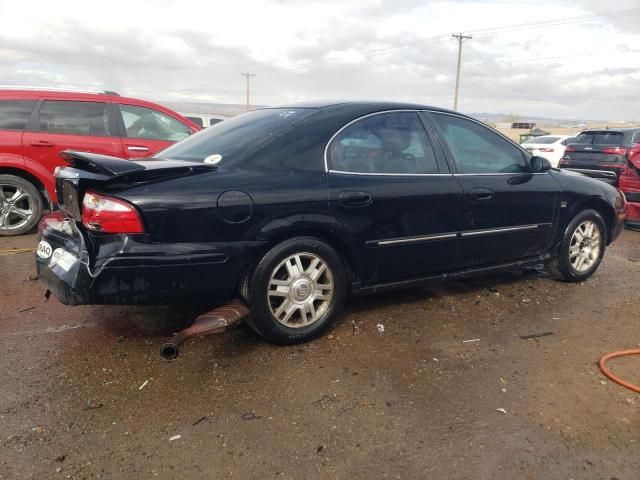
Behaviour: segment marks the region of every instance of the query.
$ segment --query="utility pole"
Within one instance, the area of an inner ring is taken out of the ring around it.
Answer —
[[[457,110],[458,103],[458,99],[460,76],[461,65],[462,45],[464,40],[468,40],[472,39],[472,36],[466,36],[461,33],[457,34],[452,34],[452,37],[458,39],[458,48],[457,65],[456,80],[455,89],[454,104],[453,109]]]
[[[241,75],[246,77],[246,110],[249,111],[250,109],[250,79],[251,77],[255,77],[257,75],[250,73],[241,73]]]

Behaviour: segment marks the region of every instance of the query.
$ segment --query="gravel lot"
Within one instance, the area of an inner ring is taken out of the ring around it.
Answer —
[[[296,479],[330,478],[539,479],[638,479],[640,470],[640,396],[604,379],[595,363],[603,353],[640,346],[640,233],[626,231],[607,253],[602,267],[588,283],[571,285],[555,282],[535,271],[498,275],[352,300],[328,336],[298,347],[274,347],[263,342],[243,325],[225,334],[188,341],[176,362],[162,362],[157,350],[164,339],[199,312],[162,308],[116,307],[65,307],[53,298],[44,304],[42,284],[29,278],[34,272],[32,253],[10,253],[9,248],[35,248],[36,237],[0,238],[0,479],[112,478],[117,479],[175,478]],[[632,357],[612,361],[615,372],[640,384],[640,359]],[[553,334],[529,340],[522,336],[547,332]]]

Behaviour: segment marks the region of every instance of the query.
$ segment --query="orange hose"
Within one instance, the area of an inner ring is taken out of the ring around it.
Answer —
[[[625,381],[616,376],[606,367],[605,363],[609,360],[613,358],[629,355],[640,354],[640,349],[632,349],[609,353],[603,356],[599,361],[599,367],[603,373],[607,377],[614,382],[627,388],[633,391],[640,393],[640,387]]]

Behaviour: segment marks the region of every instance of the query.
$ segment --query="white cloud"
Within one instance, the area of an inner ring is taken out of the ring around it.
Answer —
[[[254,103],[283,103],[314,98],[381,98],[451,106],[457,48],[451,32],[472,32],[474,38],[464,44],[460,106],[463,111],[483,111],[580,118],[635,118],[640,106],[636,93],[640,68],[640,35],[634,27],[640,17],[638,0],[620,0],[608,8],[595,0],[524,1],[480,0],[379,0],[364,2],[360,0],[260,0],[230,2],[159,0],[95,2],[74,0],[17,2],[0,0],[0,83],[96,86],[118,90],[125,94],[159,100],[243,102],[244,82],[239,73],[250,70],[258,75],[253,80]],[[488,33],[479,31],[491,27],[537,22],[556,18],[559,26],[531,25]],[[604,12],[614,15],[594,17],[585,22],[575,22],[575,18]],[[615,12],[635,8],[624,15]]]

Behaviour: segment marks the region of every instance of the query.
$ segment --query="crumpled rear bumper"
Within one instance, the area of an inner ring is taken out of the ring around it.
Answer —
[[[212,244],[164,244],[152,243],[147,239],[124,235],[112,235],[94,236],[84,231],[72,219],[66,219],[60,211],[43,218],[40,225],[40,239],[50,245],[51,256],[46,257],[36,254],[36,262],[39,278],[62,303],[70,305],[93,304],[150,305],[162,305],[178,303],[212,304],[234,298],[247,254],[239,250],[232,254],[218,245]]]

